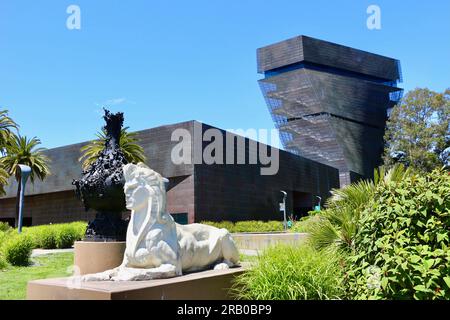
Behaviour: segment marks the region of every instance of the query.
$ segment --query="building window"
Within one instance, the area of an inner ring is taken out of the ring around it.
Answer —
[[[188,223],[188,213],[172,213],[171,215],[174,219],[176,223],[183,225],[187,225]]]

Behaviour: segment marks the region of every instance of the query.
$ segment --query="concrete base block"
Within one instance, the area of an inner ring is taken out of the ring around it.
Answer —
[[[102,272],[119,266],[122,262],[126,246],[126,242],[97,242],[79,241],[74,243],[74,265],[79,268],[80,275]]]
[[[145,281],[127,282],[77,282],[70,278],[49,279],[32,281],[28,283],[27,292],[27,300],[123,300],[127,299],[134,300],[228,300],[233,299],[230,290],[233,279],[244,272],[244,268],[240,267],[227,270],[212,270],[194,273],[170,279]]]
[[[231,235],[233,239],[240,250],[262,250],[266,249],[271,246],[278,244],[300,245],[309,235],[305,233],[283,233],[235,233]]]

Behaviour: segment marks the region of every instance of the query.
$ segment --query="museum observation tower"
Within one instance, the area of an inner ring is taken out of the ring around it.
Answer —
[[[371,178],[375,167],[380,166],[383,149],[383,139],[388,111],[402,98],[403,90],[396,85],[402,81],[400,62],[394,59],[305,36],[299,36],[258,49],[257,54],[258,72],[264,75],[259,84],[276,127],[280,133],[280,138],[285,149],[297,155],[338,168],[341,187],[361,178]]]

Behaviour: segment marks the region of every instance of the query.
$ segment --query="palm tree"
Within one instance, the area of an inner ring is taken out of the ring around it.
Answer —
[[[0,156],[4,155],[6,146],[11,140],[13,136],[11,129],[17,129],[18,125],[8,116],[8,110],[0,110]],[[4,186],[8,183],[9,176],[6,170],[0,165],[0,196],[5,194]]]
[[[6,146],[6,155],[0,159],[0,164],[7,172],[10,176],[14,175],[18,183],[18,187],[16,207],[16,227],[18,223],[18,218],[19,198],[21,187],[19,164],[26,165],[31,168],[30,180],[33,184],[36,178],[43,180],[50,174],[49,164],[50,160],[47,156],[42,153],[45,149],[37,147],[41,144],[41,141],[35,137],[29,140],[26,136],[14,135],[12,139]]]
[[[332,189],[332,197],[327,201],[326,210],[320,212],[318,221],[312,226],[310,239],[314,246],[320,249],[335,245],[341,248],[347,249],[353,247],[353,241],[355,236],[358,231],[360,218],[365,206],[373,196],[378,185],[398,181],[412,174],[411,168],[406,169],[403,165],[397,164],[387,171],[384,166],[374,170],[374,180],[362,180],[340,189]]]
[[[138,143],[137,133],[131,133],[127,131],[130,127],[126,127],[121,130],[120,142],[119,145],[127,161],[135,164],[146,161],[146,157],[144,153],[144,150]],[[97,133],[98,139],[91,142],[87,145],[81,148],[82,155],[79,160],[82,164],[83,169],[85,170],[95,162],[105,147],[106,140],[107,138],[105,129],[103,129],[102,132]]]
[[[12,137],[12,133],[11,129],[18,129],[18,125],[8,116],[8,110],[3,110],[1,111],[0,112],[0,149],[4,149],[6,144],[10,141]]]
[[[8,185],[9,177],[9,176],[6,170],[2,167],[0,167],[0,195],[5,195],[6,192],[5,191],[4,187],[7,183]]]

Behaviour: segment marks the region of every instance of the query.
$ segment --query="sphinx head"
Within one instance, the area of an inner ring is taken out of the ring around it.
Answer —
[[[166,184],[168,180],[155,171],[151,169],[143,163],[136,164],[128,164],[123,167],[125,181],[124,189],[126,200],[126,206],[128,210],[138,211],[146,206],[149,202],[149,198],[156,198],[160,205],[163,206],[161,202],[165,201]]]

